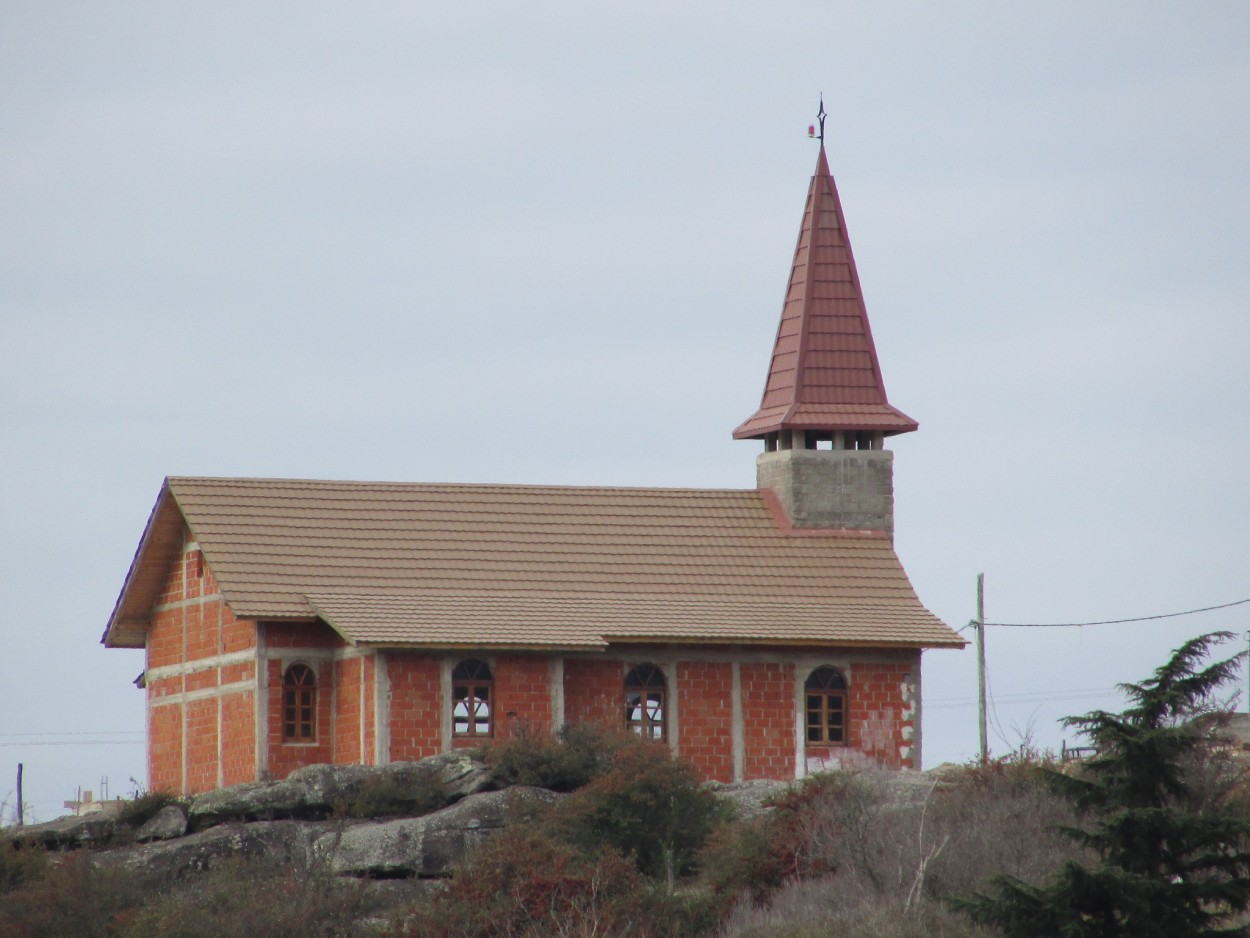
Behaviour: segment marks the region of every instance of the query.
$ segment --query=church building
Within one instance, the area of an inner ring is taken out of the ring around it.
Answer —
[[[837,191],[822,144],[810,187],[761,405],[732,435],[762,442],[754,490],[349,482],[235,478],[166,478],[101,641],[108,647],[145,649],[149,789],[191,793],[291,772],[311,763],[387,764],[578,723],[626,729],[666,745],[711,780],[794,779],[824,768],[860,764],[920,768],[921,653],[926,648],[961,648],[965,641],[921,604],[893,548],[893,456],[884,439],[917,429],[917,423],[888,403]]]

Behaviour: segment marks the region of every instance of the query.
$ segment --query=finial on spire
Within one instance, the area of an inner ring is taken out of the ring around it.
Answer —
[[[809,125],[809,137],[818,138],[823,149],[824,139],[824,129],[826,113],[823,104],[823,92],[820,97],[820,103],[817,117],[818,119],[819,132],[817,132],[817,125]]]

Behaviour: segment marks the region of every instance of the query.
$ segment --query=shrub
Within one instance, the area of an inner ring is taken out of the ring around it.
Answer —
[[[663,877],[671,890],[677,877],[685,873],[717,822],[726,817],[726,809],[715,796],[702,788],[694,769],[689,764],[673,759],[664,745],[639,741],[616,750],[610,769],[569,798],[562,812],[571,840],[586,847],[603,843],[633,858],[639,870],[650,877]]]
[[[627,860],[614,850],[587,852],[551,836],[550,832],[534,825],[520,825],[504,830],[479,846],[455,874],[446,890],[414,908],[405,922],[395,928],[389,935],[428,938],[546,938],[553,935],[584,936],[611,935],[623,938],[645,935],[642,912],[644,880]]]
[[[813,835],[813,825],[826,809],[826,804],[844,794],[854,777],[848,773],[832,773],[814,776],[791,788],[768,805],[772,809],[761,817],[735,825],[724,825],[715,831],[699,857],[708,882],[715,893],[727,896],[745,892],[754,902],[761,902],[787,881],[822,876],[836,869],[839,854],[845,845],[845,838],[840,838],[839,850],[821,850]]]
[[[98,866],[89,851],[79,851],[49,863],[42,873],[25,879],[13,889],[0,893],[0,934],[8,938],[114,938],[118,929],[142,903],[145,892],[140,876],[126,871]]]
[[[366,910],[362,884],[337,878],[321,870],[305,871],[260,860],[239,859],[155,892],[144,906],[129,912],[110,934],[120,938],[251,938],[258,935],[297,935],[319,938],[368,934],[356,924]]]
[[[536,728],[524,726],[509,739],[493,743],[480,749],[481,756],[491,767],[493,784],[497,787],[528,785],[561,792],[570,792],[583,787],[610,767],[614,752],[631,741],[625,733],[609,733],[594,725],[567,725],[555,736]]]
[[[20,850],[13,842],[0,840],[0,895],[10,892],[45,875],[48,865],[48,859],[46,851],[39,847],[28,847]]]
[[[447,785],[437,772],[425,768],[407,778],[400,778],[390,774],[374,775],[365,779],[351,796],[335,802],[334,813],[340,817],[367,818],[402,816],[419,816],[446,806],[452,799]]]

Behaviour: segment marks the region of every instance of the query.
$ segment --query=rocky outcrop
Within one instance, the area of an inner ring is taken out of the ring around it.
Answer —
[[[447,876],[475,844],[506,825],[511,819],[555,803],[562,796],[544,789],[518,787],[469,795],[453,805],[421,817],[386,820],[351,821],[342,819],[318,821],[284,820],[222,823],[198,833],[100,852],[99,863],[118,864],[156,878],[179,877],[189,873],[208,870],[225,861],[241,857],[254,858],[305,868],[319,863],[336,875],[366,878],[439,878]]]
[[[451,752],[416,762],[401,762],[377,767],[353,765],[316,765],[297,769],[283,781],[246,783],[201,794],[193,799],[188,814],[189,828],[197,830],[234,820],[321,819],[336,813],[351,813],[353,804],[369,791],[386,792],[402,808],[405,791],[411,793],[414,809],[434,807],[453,802],[487,787],[490,782],[490,768],[461,752]]]
[[[116,810],[103,810],[80,816],[69,815],[44,823],[15,828],[5,832],[5,837],[27,845],[35,845],[57,850],[96,846],[107,843],[114,829]]]
[[[105,865],[115,864],[139,871],[156,879],[166,879],[209,870],[224,862],[240,858],[261,858],[305,868],[310,864],[312,845],[323,829],[315,823],[284,820],[252,823],[233,822],[180,838],[103,851],[97,861]]]
[[[315,854],[326,861],[330,870],[337,875],[386,878],[409,877],[439,877],[447,875],[474,845],[501,828],[511,819],[538,807],[552,805],[562,796],[544,789],[519,786],[503,790],[472,795],[450,807],[422,817],[356,824],[321,836],[314,845]]]

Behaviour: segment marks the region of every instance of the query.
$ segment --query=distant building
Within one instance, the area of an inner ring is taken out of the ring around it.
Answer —
[[[79,789],[76,793],[76,799],[63,802],[64,808],[71,812],[76,816],[82,816],[102,812],[109,802],[94,800],[94,794],[92,790],[85,790]]]
[[[667,744],[709,779],[794,778],[828,766],[868,763],[897,768],[920,766],[921,651],[965,643],[920,603],[893,549],[892,453],[882,447],[886,437],[916,429],[917,423],[888,403],[841,208],[822,145],[813,176],[762,403],[733,436],[764,441],[755,490],[725,490],[429,484],[170,477],[162,487],[102,641],[109,647],[145,648],[150,789],[192,792],[286,773],[310,763],[386,763],[576,722],[624,728]]]

